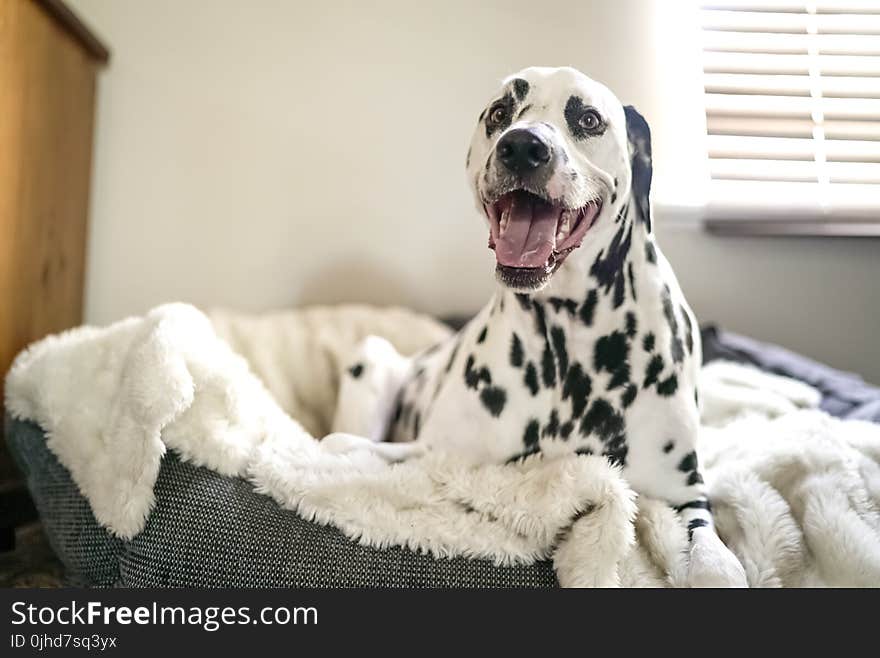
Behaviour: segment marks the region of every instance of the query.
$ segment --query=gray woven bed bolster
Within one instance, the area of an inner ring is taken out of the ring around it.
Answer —
[[[64,564],[71,584],[90,586],[164,587],[554,587],[558,584],[550,562],[498,568],[489,561],[463,558],[439,559],[399,547],[380,550],[358,544],[334,528],[309,522],[252,490],[250,483],[183,462],[171,451],[163,459],[155,490],[157,503],[143,532],[128,542],[116,539],[97,523],[86,500],[80,495],[68,472],[47,448],[43,432],[35,424],[6,419],[6,436],[10,449],[24,472],[52,546]]]

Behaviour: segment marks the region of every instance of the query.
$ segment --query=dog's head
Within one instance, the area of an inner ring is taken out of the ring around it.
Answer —
[[[651,179],[650,133],[646,122],[632,107],[624,107],[608,88],[572,68],[528,68],[508,78],[480,116],[467,157],[468,174],[478,205],[489,223],[489,247],[495,251],[498,281],[514,290],[531,293],[544,287],[566,258],[586,241],[609,242],[622,221],[630,221],[629,214],[636,215],[650,227],[650,209],[648,201]],[[632,201],[632,213],[620,212]]]

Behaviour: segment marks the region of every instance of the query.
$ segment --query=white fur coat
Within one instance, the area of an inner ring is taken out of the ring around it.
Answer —
[[[612,467],[599,457],[533,458],[520,465],[469,468],[449,456],[433,455],[393,466],[364,451],[333,455],[312,437],[324,435],[333,412],[338,371],[357,342],[370,332],[385,336],[404,354],[442,339],[448,330],[430,319],[406,311],[353,307],[317,308],[252,317],[217,312],[210,318],[188,305],[168,305],[105,328],[83,327],[40,341],[18,356],[6,380],[6,408],[14,417],[37,421],[47,431],[49,447],[68,468],[101,523],[121,538],[138,534],[153,506],[153,489],[163,452],[170,447],[184,459],[228,475],[250,478],[256,489],[307,518],[337,526],[350,537],[373,546],[403,545],[439,556],[482,556],[503,564],[551,558],[562,586],[674,586],[682,583],[686,534],[674,513],[662,502],[636,498]],[[744,564],[751,586],[880,586],[880,425],[833,419],[815,410],[816,392],[799,383],[730,364],[714,364],[704,369],[701,387],[705,408],[701,451],[719,532]]]

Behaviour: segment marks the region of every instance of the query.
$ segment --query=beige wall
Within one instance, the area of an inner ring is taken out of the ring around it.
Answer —
[[[712,320],[732,330],[777,343],[835,366],[860,373],[871,382],[880,383],[880,241],[861,239],[716,238],[696,228],[659,217],[658,235],[665,254],[676,267],[676,273],[687,296],[702,321]]]
[[[257,310],[306,302],[350,300],[404,304],[435,313],[470,312],[481,304],[491,288],[491,257],[485,248],[485,231],[472,206],[464,178],[464,156],[475,119],[497,79],[525,65],[569,63],[610,84],[624,101],[637,105],[653,124],[661,220],[669,220],[662,242],[699,314],[755,336],[776,340],[880,381],[880,356],[872,341],[878,329],[878,248],[870,242],[716,240],[677,222],[671,205],[698,203],[703,173],[699,65],[688,3],[664,0],[369,2],[71,0],[71,4],[112,45],[113,59],[100,84],[87,297],[87,320],[101,324],[172,299]]]

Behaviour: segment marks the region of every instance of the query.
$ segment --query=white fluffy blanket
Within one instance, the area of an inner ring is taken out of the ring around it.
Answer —
[[[450,456],[429,455],[416,461],[390,465],[365,450],[333,455],[312,437],[324,435],[334,408],[337,372],[358,340],[371,332],[386,336],[401,352],[412,352],[445,336],[448,330],[431,320],[402,310],[381,310],[358,307],[318,308],[253,317],[216,313],[211,319],[188,305],[168,305],[105,328],[83,327],[40,341],[18,356],[6,380],[6,408],[14,417],[37,421],[48,433],[48,446],[68,468],[101,523],[121,538],[140,532],[154,504],[153,489],[162,456],[169,447],[185,459],[227,475],[249,477],[256,489],[307,518],[337,526],[350,537],[374,546],[403,545],[439,556],[480,556],[503,564],[552,558],[561,586],[675,586],[683,583],[686,534],[676,516],[661,502],[635,497],[614,469],[599,457],[533,458],[520,465],[468,468]],[[815,410],[816,392],[800,384],[727,363],[704,368],[702,394],[707,414],[701,449],[720,534],[743,562],[751,586],[880,586],[880,425],[835,420]]]

